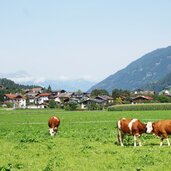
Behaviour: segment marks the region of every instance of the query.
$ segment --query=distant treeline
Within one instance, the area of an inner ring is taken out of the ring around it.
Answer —
[[[37,87],[41,87],[40,86],[32,85],[24,85],[18,84],[11,80],[5,78],[1,78],[0,81],[0,85],[4,87],[6,89],[11,89],[9,90],[18,89],[29,89]]]

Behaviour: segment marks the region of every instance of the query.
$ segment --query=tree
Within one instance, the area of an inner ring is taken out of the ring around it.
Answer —
[[[57,108],[58,107],[57,102],[54,101],[56,100],[50,100],[49,103],[49,108]]]
[[[115,99],[115,103],[118,104],[122,104],[123,102],[121,98],[122,97],[118,97]]]
[[[163,95],[157,95],[153,96],[154,101],[157,101],[161,103],[170,103],[171,102],[171,98],[167,96]]]
[[[107,91],[104,89],[94,89],[93,91],[92,89],[91,96],[98,96],[105,95],[109,95],[108,91]]]
[[[76,110],[77,108],[77,104],[72,102],[73,103],[69,103],[65,106],[65,110],[72,111]]]
[[[76,93],[81,94],[83,92],[79,89],[80,90],[76,91]]]
[[[51,86],[49,84],[47,91],[47,92],[51,93],[49,92],[52,92]]]
[[[115,99],[120,97],[123,96],[126,98],[128,98],[130,96],[130,92],[127,90],[118,89],[114,89],[112,92],[112,97]]]

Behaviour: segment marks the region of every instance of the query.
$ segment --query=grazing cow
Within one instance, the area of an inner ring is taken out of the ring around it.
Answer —
[[[134,137],[134,146],[136,146],[137,136],[139,140],[139,146],[142,146],[140,139],[141,134],[146,132],[146,124],[143,124],[140,120],[136,119],[131,119],[124,118],[120,119],[117,123],[118,129],[118,140],[120,145],[123,146],[124,146],[123,143],[123,136],[126,134],[135,136]]]
[[[160,146],[164,145],[163,144],[163,139],[166,139],[169,147],[170,145],[168,134],[169,135],[171,135],[171,120],[159,120],[161,121],[152,122],[148,122],[147,125],[147,130],[146,132],[148,133],[152,133],[160,138]]]
[[[57,132],[58,128],[60,124],[60,119],[59,118],[55,116],[51,116],[49,120],[48,119],[49,132],[51,136],[54,136]]]

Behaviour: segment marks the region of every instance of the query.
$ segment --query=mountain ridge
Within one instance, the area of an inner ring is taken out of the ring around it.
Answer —
[[[111,75],[95,85],[91,87],[88,91],[89,92],[90,92],[94,89],[105,89],[110,92],[114,89],[121,89],[132,90],[136,89],[141,88],[148,84],[157,82],[163,78],[169,73],[171,72],[171,46],[169,46],[165,48],[159,48],[144,55],[136,60],[132,62],[124,68]]]

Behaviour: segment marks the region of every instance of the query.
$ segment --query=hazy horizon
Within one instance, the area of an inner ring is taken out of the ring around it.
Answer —
[[[57,1],[53,0],[48,2],[43,0],[39,0],[35,1],[31,0],[22,1],[18,0],[14,1],[6,0],[8,1],[0,1],[0,19],[1,23],[0,32],[0,56],[1,62],[0,73],[13,73],[22,70],[35,77],[45,79],[84,79],[98,82],[124,68],[129,64],[147,53],[156,49],[166,47],[171,45],[171,25],[170,21],[171,15],[170,9],[171,1],[167,0],[154,2],[133,0],[125,2],[126,1],[106,0],[108,1],[94,0],[80,1],[76,0],[70,1]]]

